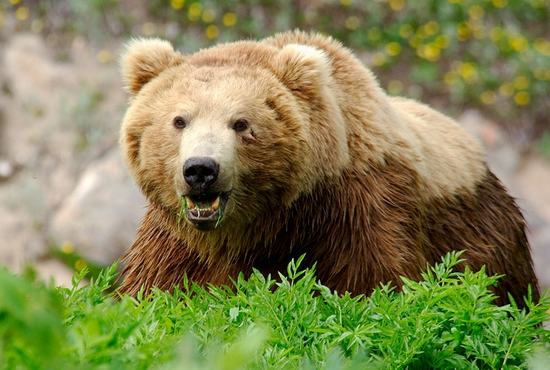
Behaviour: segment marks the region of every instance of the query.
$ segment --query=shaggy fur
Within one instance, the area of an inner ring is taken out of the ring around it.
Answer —
[[[408,99],[387,97],[370,73],[348,50],[329,38],[297,32],[283,34],[258,42],[243,42],[221,45],[185,57],[173,51],[167,43],[155,39],[132,42],[121,62],[127,90],[133,95],[121,129],[121,148],[132,175],[151,203],[127,257],[121,291],[135,295],[142,286],[169,290],[182,282],[184,274],[198,283],[226,284],[241,271],[249,275],[254,267],[267,274],[285,270],[290,260],[306,253],[306,266],[317,262],[317,275],[323,283],[339,292],[370,293],[378,284],[391,281],[399,288],[402,276],[418,280],[421,270],[438,261],[445,252],[466,249],[467,264],[476,271],[485,264],[489,274],[506,274],[495,289],[498,304],[508,303],[508,291],[521,306],[530,284],[536,300],[539,296],[521,214],[513,200],[483,162],[480,146],[451,119]],[[182,199],[190,191],[181,171],[186,159],[198,155],[212,157],[220,166],[220,175],[212,187],[215,191],[231,193],[219,225],[208,231],[199,230],[189,222],[177,223]],[[243,130],[231,130],[233,122],[244,117],[249,125]],[[185,129],[175,129],[172,123],[175,116],[187,119]]]

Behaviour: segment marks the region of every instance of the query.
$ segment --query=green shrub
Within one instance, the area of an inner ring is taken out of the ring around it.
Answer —
[[[316,281],[313,270],[299,270],[299,261],[288,266],[287,277],[281,276],[278,282],[257,272],[248,279],[239,276],[234,288],[212,286],[205,289],[189,282],[184,282],[184,288],[171,294],[157,290],[147,297],[142,294],[136,299],[107,292],[115,278],[115,265],[87,285],[80,286],[85,271],[75,275],[72,288],[48,288],[2,271],[0,275],[0,368],[64,368],[138,369],[159,368],[220,369],[263,368],[286,369],[299,368],[348,369],[361,367],[391,369],[483,369],[528,368],[529,362],[547,367],[549,335],[539,324],[547,318],[550,300],[545,297],[536,305],[527,298],[529,313],[512,306],[499,307],[492,304],[493,296],[489,289],[499,279],[480,272],[453,272],[453,267],[460,262],[459,254],[446,255],[443,261],[424,274],[422,283],[404,279],[404,290],[396,294],[388,285],[377,288],[370,298],[337,295]]]
[[[7,369],[13,369],[22,366],[26,368],[35,368],[48,367],[55,368],[57,361],[56,357],[61,349],[61,342],[64,335],[60,313],[61,309],[61,300],[57,289],[46,289],[42,284],[32,283],[30,277],[17,277],[4,269],[0,269],[0,368]]]

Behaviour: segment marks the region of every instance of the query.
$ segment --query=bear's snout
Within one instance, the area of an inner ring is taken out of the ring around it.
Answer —
[[[183,168],[183,173],[186,183],[195,191],[202,193],[215,183],[219,174],[219,164],[210,157],[191,157],[185,161]]]

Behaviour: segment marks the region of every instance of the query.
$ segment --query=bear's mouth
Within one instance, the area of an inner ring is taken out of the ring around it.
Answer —
[[[184,214],[179,216],[180,221],[183,215],[194,227],[200,230],[211,230],[219,226],[224,214],[226,204],[229,197],[229,192],[223,192],[221,193],[210,193],[195,195],[186,195],[182,196],[183,204],[183,209],[179,212]]]

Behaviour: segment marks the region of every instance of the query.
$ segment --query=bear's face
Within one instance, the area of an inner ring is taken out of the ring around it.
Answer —
[[[151,202],[201,230],[210,230],[227,225],[245,224],[273,208],[290,205],[300,195],[309,191],[320,181],[341,170],[347,156],[345,130],[328,125],[319,129],[332,129],[335,143],[322,142],[311,128],[311,111],[316,104],[337,106],[331,99],[323,99],[330,69],[323,53],[315,49],[296,45],[284,50],[243,43],[236,50],[223,46],[203,51],[187,58],[175,52],[168,43],[157,40],[144,40],[130,45],[122,63],[127,90],[133,95],[121,129],[121,146],[126,161],[136,181]],[[333,165],[323,165],[321,152],[332,157]],[[338,115],[338,110],[334,109],[333,115]]]

